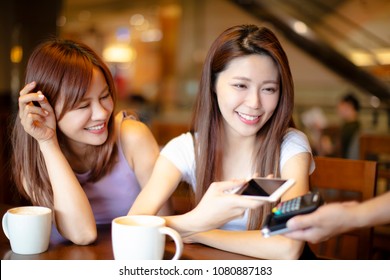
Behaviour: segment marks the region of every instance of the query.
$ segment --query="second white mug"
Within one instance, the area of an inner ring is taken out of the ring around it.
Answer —
[[[165,235],[169,235],[174,240],[176,247],[176,252],[172,259],[175,260],[179,259],[183,251],[183,243],[179,234],[174,230],[165,226],[165,221],[162,217],[147,215],[134,215],[115,218],[112,222],[112,242],[114,257],[117,260],[162,260],[163,258],[165,246]]]

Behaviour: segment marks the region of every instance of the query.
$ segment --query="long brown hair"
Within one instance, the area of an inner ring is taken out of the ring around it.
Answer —
[[[89,47],[82,43],[69,40],[51,39],[37,46],[30,57],[27,66],[25,80],[26,84],[35,81],[36,85],[34,92],[41,90],[53,108],[59,102],[64,104],[61,113],[56,116],[57,121],[61,120],[65,113],[73,108],[83,97],[89,87],[92,77],[93,68],[99,69],[105,78],[115,105],[116,95],[113,78],[108,68],[100,57]],[[18,191],[35,205],[53,206],[53,194],[49,177],[44,159],[36,140],[26,132],[21,124],[20,119],[16,116],[12,137],[13,152],[12,163],[13,175]],[[112,114],[108,123],[108,138],[104,144],[99,146],[90,146],[87,154],[93,158],[94,165],[90,172],[89,181],[96,181],[108,172],[114,165],[117,153],[114,129],[114,118]],[[66,149],[66,138],[57,127],[57,137],[62,150]]]
[[[274,33],[267,28],[253,25],[238,25],[225,30],[213,43],[206,57],[202,72],[199,89],[192,118],[192,130],[197,133],[195,144],[196,172],[196,178],[197,182],[195,198],[197,204],[212,182],[221,180],[222,169],[223,126],[223,118],[220,112],[215,91],[215,84],[219,73],[225,70],[228,64],[232,59],[253,54],[266,55],[273,59],[278,68],[280,88],[280,95],[277,107],[269,121],[257,132],[256,163],[255,169],[261,177],[273,173],[275,177],[280,177],[279,162],[281,144],[287,129],[295,126],[292,118],[294,97],[294,90],[293,81],[287,57],[280,43]],[[261,209],[251,212],[248,228],[252,229],[260,227],[264,214],[270,209]]]

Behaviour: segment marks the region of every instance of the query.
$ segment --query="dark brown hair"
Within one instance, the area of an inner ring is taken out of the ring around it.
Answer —
[[[108,68],[100,57],[89,47],[82,43],[69,40],[51,39],[41,44],[35,48],[28,61],[25,80],[26,84],[35,81],[37,85],[33,92],[41,90],[53,108],[59,102],[63,103],[62,112],[56,116],[57,121],[61,119],[67,111],[71,110],[82,99],[89,87],[92,77],[93,68],[99,69],[105,78],[115,105],[116,95],[113,78]],[[19,117],[16,117],[12,136],[13,152],[12,163],[13,175],[18,191],[35,205],[53,206],[53,194],[49,177],[44,159],[36,140],[26,132],[21,124]],[[117,153],[114,129],[114,116],[111,115],[108,125],[108,140],[102,145],[89,147],[88,156],[93,157],[95,165],[91,170],[89,180],[96,181],[108,172],[114,165]],[[66,138],[57,127],[57,137],[62,150],[66,149]]]
[[[267,28],[253,25],[238,25],[225,30],[213,43],[206,57],[201,76],[199,91],[195,104],[192,120],[192,130],[197,133],[195,144],[196,170],[196,178],[197,182],[195,199],[198,203],[212,182],[221,180],[222,166],[223,126],[223,118],[220,112],[215,91],[215,84],[219,73],[225,70],[230,61],[236,58],[253,54],[265,55],[271,57],[278,69],[280,94],[278,105],[272,116],[264,126],[257,133],[256,164],[255,168],[260,176],[265,176],[271,173],[276,177],[280,176],[279,166],[280,148],[282,141],[287,129],[295,126],[292,118],[294,97],[294,90],[293,81],[287,57],[280,43],[274,33]],[[263,209],[252,211],[248,226],[250,229],[259,228],[262,222]]]

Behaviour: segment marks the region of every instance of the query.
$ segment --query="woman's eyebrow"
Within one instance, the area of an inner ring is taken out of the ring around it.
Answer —
[[[235,77],[231,77],[234,79],[246,81],[251,81],[251,79],[246,77],[240,76],[233,76]],[[276,80],[265,80],[261,82],[264,84],[269,83],[279,84],[278,83],[278,81]]]
[[[240,76],[235,76],[231,78],[239,80],[251,81],[252,80],[246,77]]]
[[[106,86],[102,88],[102,89],[99,93],[98,95],[100,96],[102,94],[110,90],[109,89],[108,85],[107,84]],[[86,97],[84,96],[81,101],[85,101],[91,99],[90,97]]]

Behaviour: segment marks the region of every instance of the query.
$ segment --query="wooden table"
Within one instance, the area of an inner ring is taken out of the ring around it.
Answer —
[[[113,254],[111,240],[111,225],[104,225],[102,226],[98,226],[98,237],[97,241],[90,245],[84,246],[75,245],[69,242],[54,244],[50,244],[48,251],[40,254],[30,255],[22,255],[12,252],[9,242],[2,229],[0,235],[0,253],[1,259],[22,260],[113,260]],[[232,253],[220,250],[199,244],[185,244],[183,254],[181,259],[188,260],[243,260],[254,259],[247,256]],[[173,241],[168,241],[165,250],[164,259],[170,259],[173,257],[175,250],[175,245]],[[0,205],[0,211],[1,217],[11,206],[4,205]]]

